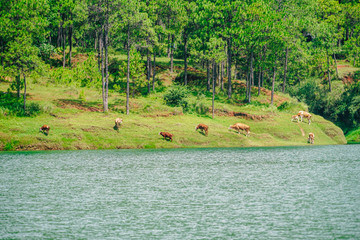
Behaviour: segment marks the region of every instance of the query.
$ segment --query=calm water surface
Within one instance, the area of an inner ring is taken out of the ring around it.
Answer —
[[[360,239],[360,145],[268,148],[151,150],[60,151],[42,152],[0,153],[0,239],[39,239],[44,238],[67,239],[340,239]]]

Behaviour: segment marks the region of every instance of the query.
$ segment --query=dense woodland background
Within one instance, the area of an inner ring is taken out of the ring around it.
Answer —
[[[181,97],[183,85],[196,88],[200,92],[225,95],[230,100],[251,104],[253,95],[261,94],[259,86],[271,90],[271,105],[275,91],[288,93],[309,106],[309,111],[321,115],[337,124],[346,132],[358,128],[360,121],[360,71],[355,71],[351,74],[342,74],[337,66],[339,61],[354,67],[359,66],[360,38],[360,4],[358,0],[252,0],[199,0],[195,1],[179,0],[147,0],[143,1],[125,0],[0,0],[0,71],[1,81],[11,81],[9,92],[1,94],[0,113],[30,115],[29,109],[37,107],[26,103],[26,79],[46,78],[49,85],[73,84],[78,87],[97,87],[102,89],[103,112],[108,111],[108,90],[126,93],[126,114],[130,112],[129,97],[139,94],[146,96],[157,90],[159,86],[156,76],[158,68],[157,60],[168,56],[170,73],[174,71],[176,59],[181,59],[180,73],[177,80],[179,86],[168,97],[171,105],[171,97]],[[245,83],[243,91],[233,91],[236,83]]]

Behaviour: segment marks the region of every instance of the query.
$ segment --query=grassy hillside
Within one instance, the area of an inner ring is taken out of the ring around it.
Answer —
[[[185,113],[181,107],[169,107],[163,102],[164,89],[147,96],[136,96],[130,100],[130,115],[125,115],[125,96],[124,92],[109,91],[109,113],[102,114],[101,89],[93,88],[83,88],[60,85],[50,85],[47,80],[28,81],[28,102],[38,102],[46,112],[34,117],[21,117],[0,115],[0,150],[94,149],[141,148],[226,147],[308,145],[307,137],[310,132],[315,133],[315,145],[336,144],[345,144],[346,140],[341,129],[319,116],[314,116],[312,124],[291,122],[291,116],[301,110],[306,110],[306,106],[283,94],[275,96],[275,106],[269,106],[270,97],[269,92],[263,89],[259,97],[255,96],[256,90],[254,88],[253,104],[244,105],[241,100],[227,100],[225,94],[217,93],[215,108],[215,118],[211,119],[211,94],[198,94],[194,91],[188,96],[189,110]],[[239,122],[244,123],[251,126],[251,137],[246,137],[244,133],[240,134],[228,129],[230,125]],[[159,74],[159,81],[164,85],[170,85],[178,73],[170,74],[167,69]],[[200,123],[206,123],[209,127],[209,136],[205,136],[199,132],[195,132],[195,126]],[[160,135],[159,131],[167,131],[174,134],[174,142],[164,141]],[[123,118],[123,126],[117,131],[113,129],[114,121],[117,117]],[[44,124],[51,126],[50,135],[39,133],[39,129]],[[6,91],[9,86],[10,82],[1,82],[0,91]],[[199,105],[208,111],[204,114],[198,114],[195,110]],[[241,90],[243,82],[239,81],[235,84],[235,93]],[[78,99],[82,94],[82,100]]]

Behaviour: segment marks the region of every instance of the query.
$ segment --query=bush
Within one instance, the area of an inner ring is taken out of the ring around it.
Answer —
[[[185,86],[175,85],[168,89],[168,90],[164,95],[164,99],[167,105],[172,107],[181,106],[186,109],[188,107],[188,103],[186,99],[187,98],[189,93],[188,92],[187,88]]]
[[[78,87],[97,87],[101,85],[101,75],[98,70],[97,62],[95,58],[94,54],[90,54],[87,59],[83,62],[79,64],[73,69],[63,68],[57,68],[51,71],[51,79],[53,83],[58,84],[70,85],[74,85]]]
[[[55,51],[55,47],[53,45],[45,43],[42,43],[39,47],[39,52],[42,59],[44,61],[47,63],[51,62],[50,61],[50,56],[57,51]]]
[[[279,106],[276,108],[280,111],[292,112],[295,113],[299,111],[300,110],[305,110],[305,108],[299,104],[294,103],[290,101],[291,102],[286,101],[284,102]]]
[[[24,99],[15,97],[11,92],[8,92],[4,94],[0,94],[0,115],[5,116],[11,115],[22,116],[35,116],[43,112],[43,108],[37,103],[32,102],[26,104],[26,110],[23,109],[23,100]]]
[[[208,113],[209,107],[204,104],[206,103],[200,102],[196,102],[194,106],[195,112],[199,114],[204,115]]]
[[[42,109],[38,103],[33,103],[33,102],[31,103],[26,105],[26,109],[27,110],[23,111],[23,115],[26,116],[34,116],[39,115],[42,111]]]

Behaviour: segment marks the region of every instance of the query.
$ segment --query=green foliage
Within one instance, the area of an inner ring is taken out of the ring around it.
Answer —
[[[333,91],[329,93],[326,87],[323,87],[318,81],[308,80],[303,83],[299,86],[293,87],[290,92],[293,96],[309,105],[309,111],[321,115],[330,120],[334,121],[346,131],[359,125],[360,123],[360,82],[345,86],[345,89],[342,84],[334,85]]]
[[[23,116],[29,116],[27,117],[39,115],[42,111],[42,110],[41,106],[37,103],[33,102],[30,103],[26,105],[26,109],[23,113]]]
[[[194,104],[194,108],[195,112],[201,115],[204,115],[208,113],[209,108],[205,102],[205,95],[201,94],[199,94],[196,99],[196,102]]]
[[[145,65],[141,58],[141,53],[134,48],[132,48],[130,52],[130,90],[135,96],[135,93],[140,93],[144,96],[147,92],[146,86],[147,86],[146,80],[145,69]],[[127,62],[122,60],[119,64],[117,71],[117,75],[118,79],[114,81],[113,88],[117,91],[126,91],[126,84],[127,66]]]
[[[12,115],[15,116],[23,116],[30,117],[38,115],[43,112],[44,112],[44,110],[40,105],[39,103],[32,102],[26,104],[26,109],[24,112],[23,104],[23,100],[16,97],[12,94],[12,93],[8,92],[6,93],[0,94],[0,109],[1,109],[0,113],[4,116]]]
[[[10,87],[11,90],[14,90],[20,93],[20,90],[24,88],[24,83],[25,82],[21,81],[20,75],[17,75],[15,79],[15,81],[11,82]]]
[[[173,107],[180,106],[181,106],[186,109],[188,105],[188,103],[186,99],[187,98],[189,93],[187,88],[185,86],[177,85],[173,85],[173,86],[169,88],[167,92],[165,93],[163,97],[165,101],[166,104]]]
[[[354,143],[359,144],[360,142],[360,128],[354,130],[349,132],[346,136],[346,138],[348,142],[348,144]]]
[[[39,47],[39,53],[41,57],[41,59],[47,63],[51,62],[50,61],[50,59],[51,55],[55,53],[55,47],[53,45],[45,43],[42,43]]]
[[[11,140],[7,142],[6,142],[4,147],[3,150],[6,151],[10,151],[15,150],[16,146],[19,144],[19,140]]]
[[[101,76],[98,70],[97,63],[93,54],[92,54],[82,63],[78,64],[75,68],[71,69],[67,68],[57,68],[52,71],[50,75],[51,80],[50,81],[56,84],[70,85],[74,85],[78,87],[99,87],[101,80]]]

